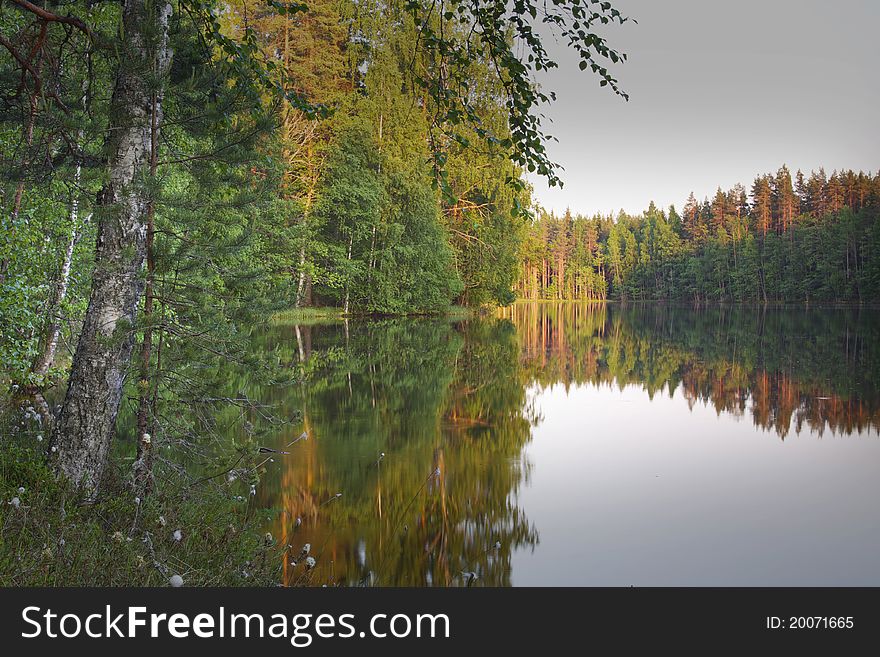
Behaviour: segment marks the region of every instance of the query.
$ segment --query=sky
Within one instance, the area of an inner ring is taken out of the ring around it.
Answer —
[[[880,0],[736,0],[614,0],[614,7],[639,21],[605,30],[610,43],[628,55],[627,63],[610,67],[630,99],[628,103],[599,85],[596,76],[578,69],[576,56],[551,37],[544,40],[559,67],[537,79],[544,91],[556,91],[557,102],[543,107],[545,131],[559,140],[548,144],[549,158],[563,166],[564,188],[549,188],[539,176],[530,176],[537,202],[548,210],[591,213],[642,212],[652,199],[662,208],[674,203],[679,210],[692,190],[700,200],[740,182],[748,187],[758,173],[776,172],[784,162],[793,171],[848,169],[874,171],[880,170],[880,37]]]

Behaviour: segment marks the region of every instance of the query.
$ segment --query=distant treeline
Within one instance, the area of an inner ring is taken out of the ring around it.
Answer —
[[[719,187],[714,198],[699,202],[692,192],[680,213],[672,205],[665,213],[652,203],[642,215],[592,216],[539,212],[523,242],[518,296],[533,299],[656,299],[687,300],[698,303],[725,301],[772,303],[836,302],[875,303],[880,299],[880,176],[850,171],[827,174],[821,169],[805,177],[799,170],[793,179],[786,165],[775,174],[757,176],[749,191],[739,184],[726,192]]]

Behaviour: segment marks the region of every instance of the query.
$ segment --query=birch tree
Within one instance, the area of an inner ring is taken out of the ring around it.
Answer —
[[[171,61],[169,42],[169,22],[172,11],[171,3],[163,0],[127,0],[122,11],[122,49],[112,99],[106,146],[108,154],[108,181],[101,193],[97,207],[98,233],[92,288],[70,375],[67,391],[51,442],[51,459],[57,471],[86,492],[96,493],[106,462],[132,351],[137,310],[144,286],[142,271],[146,256],[147,216],[150,199],[149,178],[152,132],[161,126],[163,81]]]

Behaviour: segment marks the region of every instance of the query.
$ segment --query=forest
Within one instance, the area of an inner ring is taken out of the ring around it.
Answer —
[[[314,0],[306,4],[276,0],[46,0],[11,0],[0,5],[0,419],[0,487],[7,502],[0,511],[0,573],[33,557],[35,574],[54,548],[85,571],[55,570],[44,583],[100,581],[170,582],[165,550],[176,549],[180,534],[154,530],[180,518],[203,528],[176,557],[200,564],[187,581],[223,583],[231,561],[267,553],[261,534],[227,531],[227,526],[249,527],[230,490],[257,484],[261,465],[258,433],[220,447],[212,430],[217,413],[262,414],[262,402],[228,391],[233,375],[220,364],[286,386],[302,372],[253,347],[253,336],[279,312],[327,305],[346,315],[444,314],[454,304],[476,308],[511,302],[531,200],[526,171],[562,184],[547,152],[539,108],[554,97],[533,82],[536,74],[556,66],[534,26],[543,22],[576,54],[585,80],[626,98],[610,68],[626,59],[597,29],[628,21],[610,2],[462,2]],[[150,545],[122,560],[93,541],[131,541],[135,533]],[[247,478],[217,482],[208,472],[229,460],[246,465]],[[76,525],[63,550],[46,531]],[[19,490],[39,490],[22,516]],[[133,441],[114,440],[134,427]],[[260,570],[250,561],[235,572]],[[20,541],[1,540],[13,529]],[[159,568],[138,568],[146,558]]]
[[[713,197],[699,202],[692,192],[679,213],[673,204],[665,212],[652,204],[641,215],[585,216],[567,211],[560,217],[540,210],[529,226],[522,247],[522,266],[517,285],[518,296],[531,299],[629,300],[674,300],[699,304],[714,302],[787,303],[802,304],[843,302],[875,305],[880,297],[880,174],[848,171],[794,173],[784,165],[776,173],[757,176],[748,191],[741,183],[726,191],[719,187]]]
[[[433,34],[417,21],[418,6],[321,0],[303,6],[250,0],[215,6],[209,2],[184,3],[167,18],[167,61],[161,62],[162,90],[142,89],[162,126],[149,124],[143,167],[144,191],[144,294],[133,322],[141,331],[142,355],[159,350],[166,335],[186,339],[204,330],[248,322],[247,314],[310,305],[336,306],[349,313],[439,313],[454,303],[473,306],[511,302],[529,193],[522,176],[525,166],[551,167],[534,140],[538,129],[510,102],[537,103],[501,79],[488,56],[464,56],[454,48],[473,49],[464,22],[431,12],[428,17],[454,34],[432,37],[450,52],[419,43]],[[4,104],[2,108],[3,238],[0,247],[0,357],[6,371],[38,382],[47,375],[59,344],[72,348],[92,290],[95,247],[107,184],[106,127],[115,112],[113,32],[122,17],[113,3],[64,3],[64,10],[80,18],[46,17],[25,3],[2,9]],[[532,151],[529,161],[510,155]]]

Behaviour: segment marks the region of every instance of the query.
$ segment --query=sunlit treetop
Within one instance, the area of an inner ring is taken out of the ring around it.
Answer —
[[[596,75],[601,86],[607,86],[626,100],[627,96],[607,67],[626,60],[626,55],[611,47],[599,32],[602,27],[630,21],[607,1],[593,0],[402,0],[404,9],[411,15],[418,29],[416,48],[432,60],[433,65],[416,73],[415,78],[437,110],[432,127],[439,127],[463,147],[468,141],[456,128],[466,127],[489,144],[503,148],[517,166],[545,177],[551,187],[563,184],[557,173],[558,166],[549,159],[544,145],[551,137],[543,131],[538,106],[556,99],[553,92],[543,92],[536,83],[535,74],[557,67],[544,45],[539,29],[563,42],[579,56],[579,67]],[[234,78],[256,82],[256,87],[274,92],[310,116],[325,116],[330,109],[310,102],[284,80],[278,63],[261,53],[259,37],[248,25],[234,38],[223,29],[222,6],[212,0],[181,0],[176,4],[180,16],[199,25],[206,39],[223,54]],[[503,87],[509,134],[499,135],[484,125],[471,102],[473,90],[465,73],[474,60],[490,64]],[[285,16],[308,11],[308,3],[280,0],[264,0],[265,8]],[[445,176],[443,147],[432,145],[436,183],[449,194]],[[50,14],[52,20],[89,32],[88,26],[73,15]],[[48,12],[25,0],[13,0],[20,9],[43,18]],[[517,177],[507,181],[516,188],[524,184]]]
[[[417,26],[416,49],[433,62],[431,66],[413,72],[415,80],[425,91],[436,110],[432,127],[439,127],[454,141],[466,147],[468,139],[456,129],[466,127],[489,144],[504,149],[516,165],[546,178],[551,186],[563,185],[557,173],[558,166],[549,159],[544,145],[551,137],[542,130],[539,105],[555,100],[555,93],[542,91],[536,83],[535,74],[557,67],[538,33],[540,24],[579,55],[579,68],[597,75],[600,86],[608,86],[616,94],[628,98],[609,69],[609,65],[625,61],[626,55],[611,47],[597,31],[601,27],[630,21],[608,2],[591,0],[403,0],[404,10],[409,13]],[[475,61],[487,63],[494,70],[503,89],[509,134],[498,135],[485,125],[472,102],[474,89],[466,74],[469,64]],[[230,59],[251,66],[261,59],[257,35],[247,28],[236,40],[224,34],[210,0],[184,0],[185,10],[199,14],[213,39]],[[316,116],[326,115],[328,108],[314,105],[292,92],[277,73],[278,65],[270,59],[262,59],[262,73],[255,69],[251,75],[285,96],[296,107]],[[446,178],[444,149],[432,140],[435,181],[447,195],[451,194]],[[281,14],[292,15],[309,10],[307,3],[266,0],[267,6]],[[507,182],[518,189],[525,183],[512,176]]]

